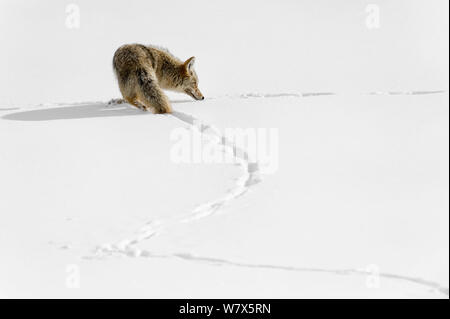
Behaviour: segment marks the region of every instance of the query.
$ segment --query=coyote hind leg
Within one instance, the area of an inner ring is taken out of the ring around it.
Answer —
[[[157,82],[156,77],[150,72],[145,69],[138,69],[137,72],[138,81],[140,90],[138,90],[138,99],[148,108],[152,108],[156,114],[171,113],[172,111],[169,101],[167,97],[159,86]]]

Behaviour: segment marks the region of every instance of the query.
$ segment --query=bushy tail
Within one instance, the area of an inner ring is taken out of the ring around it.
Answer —
[[[156,113],[171,113],[172,111],[169,101],[167,97],[161,89],[158,84],[154,75],[149,72],[143,68],[137,68],[136,73],[137,79],[140,90],[141,99],[145,106],[154,108]]]

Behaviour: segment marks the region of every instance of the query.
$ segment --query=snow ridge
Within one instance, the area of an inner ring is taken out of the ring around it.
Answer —
[[[213,100],[223,98],[239,99],[260,98],[272,98],[293,97],[297,98],[329,96],[338,95],[343,95],[343,93],[331,92],[286,92],[270,93],[246,92],[248,93],[232,94],[228,94],[220,96],[206,97],[206,100]],[[103,101],[96,101],[84,102],[86,101],[68,103],[64,102],[35,104],[25,105],[25,108],[29,107],[33,108],[59,106],[80,106],[96,104],[108,105],[112,106],[123,103],[123,99],[112,99],[106,103]],[[389,95],[393,96],[398,95],[422,95],[441,94],[447,92],[446,90],[414,90],[412,91],[374,91],[358,93],[364,95]],[[22,109],[14,106],[15,107],[10,107],[0,108],[0,112]],[[188,103],[193,102],[190,100],[180,100],[176,101],[171,101],[177,103]],[[357,92],[352,94],[358,94]]]

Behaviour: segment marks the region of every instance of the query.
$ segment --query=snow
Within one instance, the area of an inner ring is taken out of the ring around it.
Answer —
[[[66,28],[65,4],[2,2],[0,25],[7,50],[0,53],[0,84],[7,89],[0,93],[0,297],[89,297],[212,298],[222,297],[273,298],[448,298],[449,241],[448,186],[449,167],[448,52],[448,2],[380,1],[381,27],[371,31],[365,26],[366,3],[358,0],[338,5],[331,1],[275,1],[216,4],[206,1],[192,5],[177,0],[156,5],[142,0],[123,5],[79,0],[80,29]],[[111,69],[111,58],[118,45],[132,42],[160,44],[181,58],[196,56],[196,67],[205,101],[197,102],[185,96],[168,93],[175,111],[172,115],[150,115],[125,104],[107,104],[119,94]],[[237,143],[227,133],[231,128],[273,134],[261,157],[252,153],[253,145]],[[187,137],[191,156],[188,161],[174,159],[180,138]],[[213,163],[195,157],[197,145],[224,159]]]

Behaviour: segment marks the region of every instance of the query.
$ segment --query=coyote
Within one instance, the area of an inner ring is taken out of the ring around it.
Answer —
[[[113,67],[118,80],[119,87],[124,100],[130,104],[135,106],[144,111],[152,110],[156,113],[171,113],[172,111],[169,101],[167,97],[161,89],[165,89],[185,93],[197,100],[203,100],[204,97],[198,88],[198,78],[196,73],[193,68],[196,57],[191,57],[184,62],[175,57],[166,50],[153,46],[147,46],[139,44],[129,44],[119,47],[114,55],[113,62]]]

